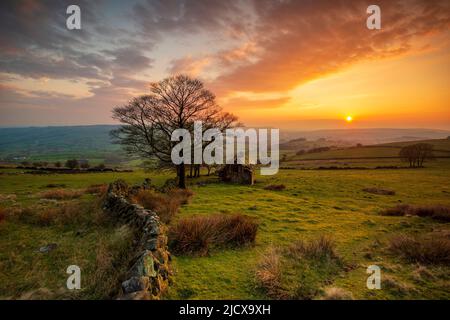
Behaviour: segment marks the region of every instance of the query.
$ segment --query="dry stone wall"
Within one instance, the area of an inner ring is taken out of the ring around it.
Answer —
[[[135,230],[136,244],[136,248],[129,248],[137,251],[134,260],[129,264],[132,265],[127,274],[127,279],[122,282],[121,291],[118,299],[159,299],[168,288],[171,275],[171,271],[169,263],[171,258],[167,246],[166,226],[161,223],[157,214],[138,205],[131,203],[129,198],[132,193],[136,192],[136,186],[132,187],[128,186],[123,180],[117,180],[109,185],[103,208],[107,213],[128,224]]]

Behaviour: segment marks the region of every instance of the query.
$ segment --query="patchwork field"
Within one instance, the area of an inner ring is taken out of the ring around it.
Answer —
[[[207,256],[175,255],[172,263],[175,273],[166,299],[255,299],[276,298],[261,286],[256,276],[261,263],[273,249],[284,250],[297,240],[313,241],[324,235],[334,242],[339,261],[331,268],[329,263],[309,263],[306,258],[299,263],[285,258],[281,258],[280,267],[290,266],[283,274],[283,281],[292,285],[297,298],[313,298],[318,299],[324,296],[329,288],[339,288],[357,299],[430,299],[450,299],[450,268],[448,263],[420,263],[408,261],[388,249],[390,238],[399,235],[433,237],[437,235],[449,237],[450,229],[448,224],[428,217],[408,216],[382,216],[379,212],[400,204],[450,206],[450,161],[441,159],[422,169],[373,170],[282,170],[275,176],[257,176],[255,186],[242,186],[219,183],[216,176],[189,179],[194,195],[188,204],[182,206],[170,225],[192,216],[240,213],[252,217],[259,225],[255,244],[236,248],[213,248]],[[99,173],[34,175],[21,173],[13,169],[2,169],[0,177],[1,208],[5,215],[0,223],[0,296],[4,298],[105,298],[115,290],[125,268],[116,262],[126,261],[126,248],[130,240],[126,229],[101,214],[98,195],[86,193],[86,187],[107,183],[120,178],[130,183],[140,183],[149,176],[155,184],[160,185],[172,175],[168,172]],[[8,214],[16,208],[40,208],[69,206],[62,218],[54,223],[46,224],[45,219],[36,221]],[[82,270],[82,289],[75,294],[65,289],[67,265],[78,264]],[[370,265],[379,265],[382,271],[382,290],[368,290],[366,286],[366,268]],[[43,200],[44,194],[55,187],[79,193],[73,200]],[[379,195],[366,192],[364,188],[376,188],[394,190],[396,195]],[[39,252],[40,247],[57,243],[56,249],[46,253]],[[278,191],[264,189],[270,185],[284,184],[285,189]],[[308,296],[302,286],[308,284]]]
[[[413,144],[420,143],[426,143],[433,146],[433,154],[436,159],[450,159],[450,139],[435,139],[433,140],[428,140],[405,142],[400,142],[384,144],[363,146],[356,146],[344,148],[337,148],[320,152],[308,152],[301,154],[297,154],[297,151],[304,149],[291,150],[287,149],[281,150],[281,154],[285,157],[283,163],[283,167],[306,168],[313,168],[321,166],[326,167],[330,166],[347,167],[365,167],[370,168],[386,166],[399,166],[397,167],[407,166],[399,157],[399,153],[402,147]],[[427,166],[434,165],[432,163]]]

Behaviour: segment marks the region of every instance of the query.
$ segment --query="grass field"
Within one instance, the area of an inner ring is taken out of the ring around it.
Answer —
[[[0,208],[9,211],[20,208],[36,208],[42,210],[67,206],[73,211],[78,211],[74,214],[75,222],[70,218],[62,224],[41,225],[7,218],[0,223],[0,298],[56,298],[77,298],[96,299],[105,298],[109,285],[116,286],[117,279],[104,280],[99,273],[122,273],[127,265],[111,268],[106,265],[111,257],[105,257],[101,260],[101,254],[112,248],[119,253],[129,241],[127,233],[122,226],[102,217],[98,199],[95,195],[83,194],[80,198],[60,201],[42,199],[42,194],[53,189],[50,185],[57,185],[66,190],[80,190],[94,184],[108,183],[117,179],[125,179],[131,183],[141,183],[146,176],[143,172],[125,173],[50,174],[42,175],[22,174],[20,170],[2,168],[0,178]],[[65,287],[67,277],[66,268],[72,264],[79,265],[83,273],[83,285],[85,289],[75,293],[69,292]],[[39,248],[51,243],[57,243],[57,249],[46,254],[38,252]],[[168,177],[164,175],[151,175],[155,183],[161,183]]]
[[[295,151],[289,150],[282,150],[281,153],[286,155],[286,161],[282,164],[287,167],[304,168],[322,166],[330,166],[335,165],[344,167],[347,166],[364,166],[369,168],[379,166],[406,166],[399,157],[399,152],[402,147],[409,144],[420,143],[428,143],[433,145],[434,152],[433,153],[436,158],[441,158],[446,159],[450,157],[450,139],[437,139],[433,140],[428,140],[408,142],[401,142],[377,145],[361,146],[355,147],[334,149],[327,151],[311,153],[306,153],[298,156]],[[434,166],[433,161],[427,166]]]
[[[256,299],[265,298],[264,294],[255,288],[254,275],[257,262],[269,244],[287,245],[300,238],[313,238],[323,234],[330,235],[337,243],[338,251],[353,268],[329,280],[331,286],[338,286],[351,292],[355,298],[365,299],[370,298],[395,299],[402,298],[449,298],[449,267],[437,267],[434,271],[438,277],[433,281],[418,284],[412,275],[416,265],[405,264],[384,251],[386,239],[397,233],[426,233],[438,229],[450,230],[447,225],[416,217],[387,217],[378,215],[381,210],[399,203],[420,204],[450,204],[448,194],[450,173],[448,169],[405,170],[341,171],[306,171],[288,170],[280,172],[276,177],[257,177],[258,182],[254,187],[234,186],[216,184],[194,188],[196,195],[190,205],[183,208],[179,217],[200,214],[230,213],[241,212],[259,219],[260,227],[255,247],[233,250],[223,250],[215,252],[207,257],[176,257],[175,264],[177,275],[171,294],[172,298],[217,299],[225,298],[242,299]],[[400,287],[411,288],[403,291],[397,289],[373,291],[366,289],[366,267],[372,264],[379,265],[385,274],[396,278]],[[364,193],[361,189],[374,186],[388,188],[396,191],[396,196],[381,196]],[[264,190],[263,185],[282,183],[288,187],[282,192]]]
[[[255,245],[234,249],[214,249],[208,256],[202,257],[178,255],[172,260],[175,271],[174,280],[166,299],[267,299],[267,294],[256,286],[255,275],[257,265],[270,246],[287,246],[297,239],[313,239],[325,234],[332,237],[346,267],[332,274],[325,274],[320,269],[309,270],[307,274],[314,278],[321,292],[328,287],[339,287],[349,292],[357,299],[384,299],[429,298],[450,299],[449,283],[450,279],[450,266],[437,265],[419,266],[413,263],[408,263],[393,255],[386,249],[388,238],[401,233],[414,235],[435,232],[450,232],[449,225],[426,218],[380,216],[379,211],[400,203],[421,205],[434,204],[450,205],[450,161],[440,160],[423,169],[377,170],[281,170],[276,176],[257,176],[255,186],[228,185],[216,182],[217,177],[201,177],[200,180],[212,180],[207,184],[198,185],[194,179],[191,188],[195,194],[190,204],[183,206],[173,223],[186,216],[240,213],[256,218],[259,228]],[[38,226],[7,219],[0,224],[0,296],[13,298],[26,297],[37,291],[43,298],[62,297],[104,298],[105,290],[94,290],[88,283],[98,283],[98,254],[101,246],[117,247],[127,242],[121,227],[109,222],[98,224],[88,222],[97,217],[87,214],[81,226],[67,225]],[[23,207],[39,205],[43,191],[48,190],[48,184],[65,184],[64,188],[78,190],[93,184],[107,183],[120,178],[132,183],[141,183],[145,177],[151,177],[155,184],[160,184],[171,175],[165,172],[101,173],[40,175],[22,174],[15,170],[1,169],[0,181],[1,207]],[[75,295],[64,290],[66,278],[65,269],[69,264],[77,264],[82,267],[86,288]],[[382,275],[389,279],[389,285],[381,290],[366,290],[366,267],[375,264],[382,268]],[[369,187],[387,188],[396,192],[395,196],[375,195],[361,190]],[[85,194],[76,200],[57,201],[57,205],[68,202],[88,205],[96,200],[96,196]],[[58,243],[58,249],[47,254],[36,252],[39,247],[49,243]],[[287,187],[282,191],[265,190],[264,186],[281,183]],[[416,275],[424,267],[431,276],[424,278]],[[121,273],[116,267],[113,272]],[[78,235],[80,228],[83,236]],[[321,298],[320,292],[315,298]]]

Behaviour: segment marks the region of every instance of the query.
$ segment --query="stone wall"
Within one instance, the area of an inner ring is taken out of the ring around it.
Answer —
[[[167,289],[170,281],[171,271],[169,264],[170,260],[170,254],[167,247],[166,227],[161,223],[157,214],[138,205],[131,203],[129,198],[138,188],[129,186],[122,180],[117,180],[109,185],[103,208],[107,213],[128,224],[135,230],[136,244],[135,248],[130,248],[130,250],[135,250],[136,254],[134,258],[130,263],[131,267],[127,274],[126,280],[122,282],[121,291],[118,299],[158,299]]]

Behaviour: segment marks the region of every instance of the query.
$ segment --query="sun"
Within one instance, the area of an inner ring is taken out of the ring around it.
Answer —
[[[346,122],[351,123],[353,121],[353,117],[351,116],[347,116],[346,118]]]

